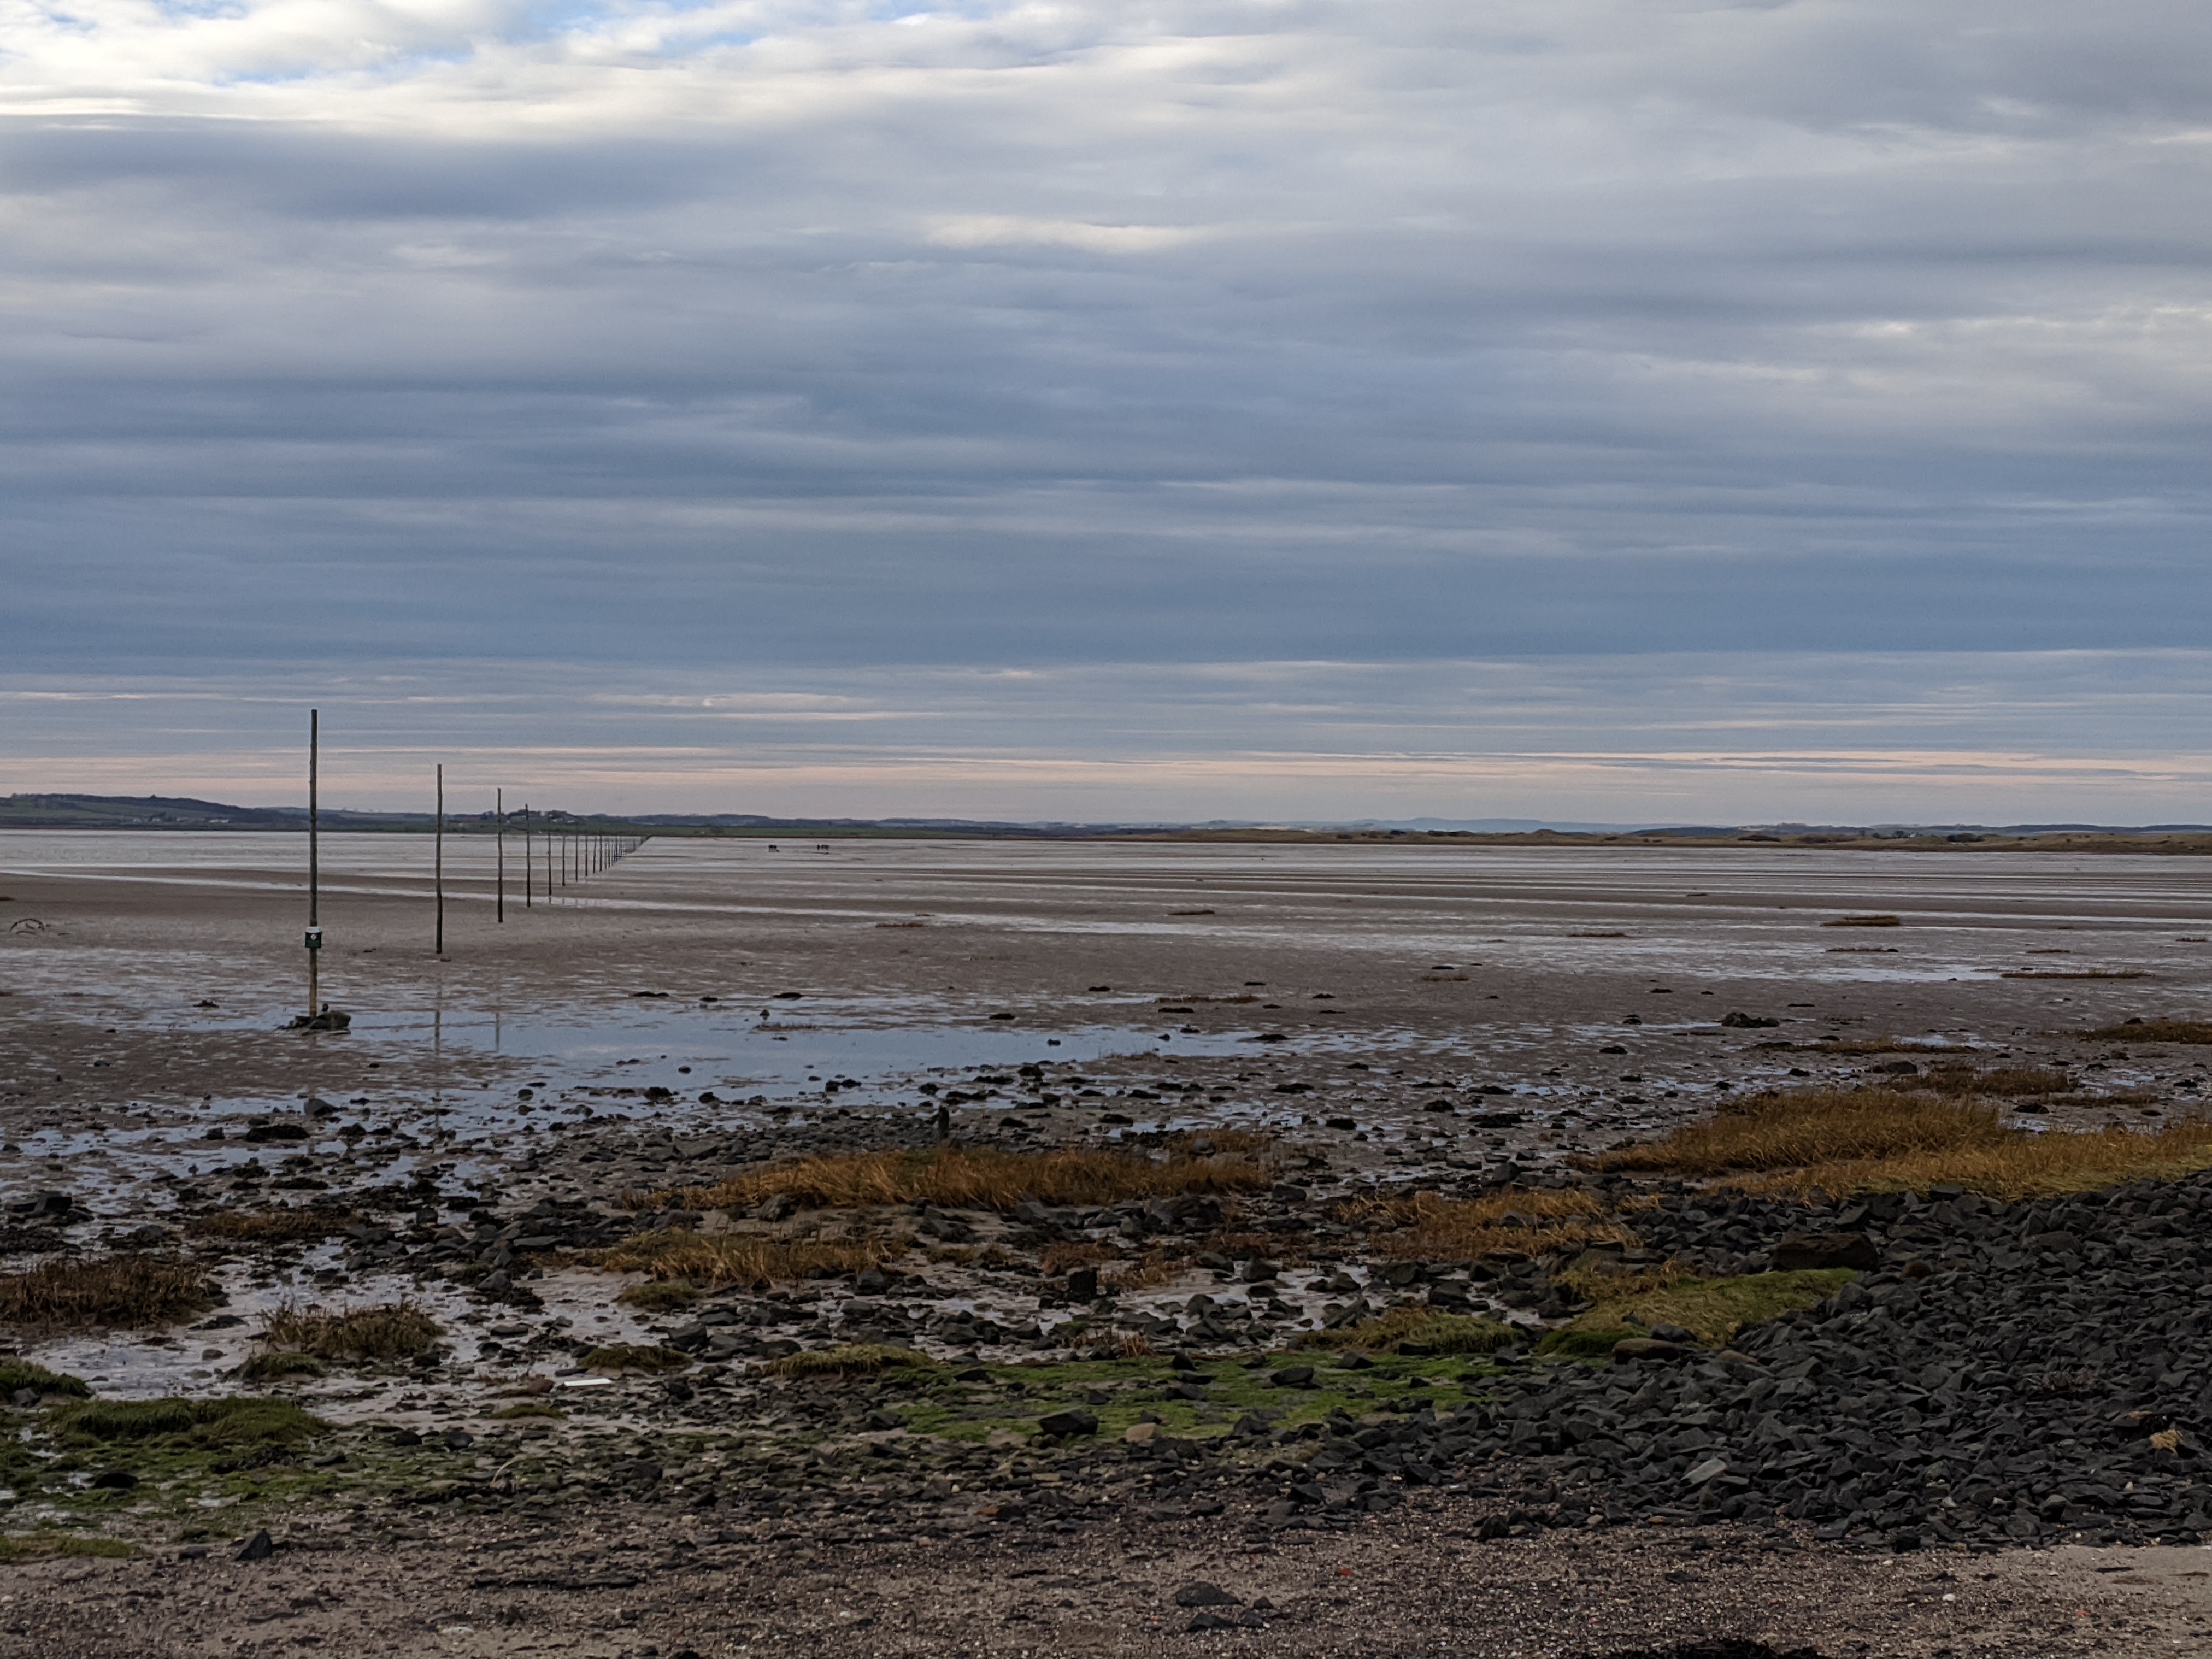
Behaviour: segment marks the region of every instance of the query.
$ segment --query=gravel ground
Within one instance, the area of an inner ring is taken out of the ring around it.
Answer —
[[[2020,1552],[1990,1557],[1850,1556],[1728,1528],[1550,1533],[1525,1540],[1476,1542],[1461,1503],[1427,1499],[1340,1536],[1295,1535],[1265,1545],[1203,1523],[1121,1524],[1078,1540],[719,1542],[710,1524],[617,1509],[551,1534],[483,1523],[435,1527],[414,1540],[369,1545],[337,1525],[302,1524],[270,1559],[73,1561],[14,1567],[0,1576],[0,1633],[37,1659],[163,1659],[318,1650],[349,1654],[555,1655],[582,1659],[673,1659],[769,1651],[824,1655],[1465,1655],[1478,1659],[1568,1659],[1636,1653],[1697,1653],[1696,1643],[1761,1644],[1771,1652],[1923,1658],[2212,1653],[2204,1549]],[[1255,1625],[1192,1631],[1200,1613]],[[1205,1584],[1235,1600],[1189,1608]],[[1707,1650],[1754,1659],[1760,1647]]]

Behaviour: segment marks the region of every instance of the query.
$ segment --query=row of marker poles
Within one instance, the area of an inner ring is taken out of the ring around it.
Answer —
[[[532,833],[544,842],[544,894],[550,902],[556,884],[563,888],[612,867],[649,838],[575,832],[558,833],[550,825],[535,830],[531,806],[526,801],[522,807],[524,908],[533,908],[538,890]],[[319,1014],[319,953],[324,942],[319,921],[319,709],[311,709],[308,766],[308,915],[305,942],[307,957],[307,1018],[311,1021]],[[443,841],[445,830],[443,766],[435,766],[434,840],[434,952],[444,955],[445,893],[443,881]],[[502,787],[495,789],[495,921],[504,924],[506,886],[505,837],[507,822]]]

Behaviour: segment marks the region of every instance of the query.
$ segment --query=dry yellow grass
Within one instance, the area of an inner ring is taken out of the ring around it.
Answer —
[[[1917,1078],[1901,1078],[1892,1086],[1906,1090],[1923,1089],[1948,1097],[2034,1097],[2079,1091],[2082,1084],[2057,1068],[2035,1066],[2000,1066],[1980,1069],[1967,1062],[1938,1063]]]
[[[49,1259],[19,1273],[0,1275],[0,1325],[30,1327],[131,1327],[167,1323],[216,1305],[219,1297],[208,1273],[196,1263],[151,1254],[116,1255],[92,1260],[70,1257]]]
[[[2006,1126],[1995,1106],[1885,1089],[1816,1089],[1747,1098],[1705,1122],[1690,1125],[1656,1142],[1592,1159],[1600,1169],[1725,1177],[1735,1186],[1775,1192],[1921,1190],[1939,1182],[2003,1199],[2095,1189],[2136,1179],[2175,1177],[2212,1166],[2212,1123],[2198,1118],[2171,1122],[2151,1133],[2113,1127],[2084,1132],[2021,1130]]]
[[[882,1238],[855,1241],[790,1241],[751,1235],[703,1236],[681,1229],[641,1235],[601,1255],[597,1265],[612,1271],[644,1271],[657,1279],[681,1279],[703,1290],[737,1286],[756,1288],[800,1280],[824,1273],[851,1273],[881,1265],[903,1252],[904,1241]]]
[[[441,1334],[439,1326],[422,1309],[404,1302],[331,1311],[314,1307],[282,1306],[268,1314],[257,1340],[271,1350],[327,1358],[368,1359],[416,1357],[429,1351]]]
[[[1103,1264],[1118,1259],[1119,1252],[1112,1246],[1092,1241],[1061,1241],[1047,1245],[1037,1258],[1040,1270],[1048,1276],[1057,1277],[1080,1267]]]
[[[190,1227],[196,1235],[239,1241],[270,1243],[319,1241],[343,1231],[355,1218],[350,1212],[308,1209],[278,1209],[264,1212],[219,1212],[197,1218]]]
[[[1205,1156],[1174,1155],[1158,1162],[1137,1153],[1100,1150],[1069,1150],[1036,1154],[951,1147],[933,1151],[812,1158],[735,1176],[712,1187],[675,1189],[653,1195],[654,1202],[698,1208],[748,1206],[780,1194],[810,1208],[921,1203],[1009,1211],[1026,1197],[1056,1205],[1096,1205],[1136,1198],[1193,1194],[1229,1194],[1264,1189],[1272,1177],[1258,1158],[1238,1152]]]
[[[1459,1260],[1506,1254],[1532,1256],[1603,1243],[1636,1246],[1641,1240],[1608,1212],[1595,1197],[1579,1188],[1537,1191],[1510,1191],[1466,1202],[1447,1200],[1428,1192],[1378,1206],[1373,1218],[1380,1225],[1375,1244],[1380,1254],[1401,1259]]]
[[[1180,1269],[1171,1264],[1164,1253],[1157,1249],[1149,1252],[1139,1261],[1103,1279],[1103,1283],[1112,1291],[1125,1293],[1153,1288],[1170,1282],[1179,1274]]]

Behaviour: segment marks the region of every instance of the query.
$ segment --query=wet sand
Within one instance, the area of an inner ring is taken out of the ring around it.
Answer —
[[[1732,1092],[1806,1079],[1850,1080],[1887,1057],[1819,1051],[1822,1040],[1902,1039],[2019,1064],[2066,1062],[2087,1085],[2035,1122],[2139,1121],[2198,1097],[2201,1051],[2083,1045],[2075,1033],[2133,1016],[2203,1016],[2212,973],[2212,867],[2195,860],[2118,856],[846,842],[658,841],[589,879],[521,902],[520,847],[511,840],[506,921],[494,921],[489,842],[448,839],[446,957],[432,955],[428,842],[375,836],[324,838],[324,995],[356,1019],[343,1036],[280,1030],[303,998],[304,841],[292,836],[7,834],[0,853],[0,1187],[9,1200],[0,1267],[177,1228],[216,1206],[350,1203],[393,1225],[544,1212],[620,1217],[623,1192],[710,1180],[745,1161],[826,1147],[922,1144],[939,1100],[952,1098],[957,1136],[1020,1149],[1123,1141],[1156,1131],[1262,1127],[1314,1153],[1313,1201],[1359,1190],[1475,1189],[1706,1113]],[[630,1277],[550,1261],[520,1310],[345,1239],[220,1260],[231,1323],[203,1331],[37,1336],[27,1354],[124,1398],[234,1393],[258,1313],[285,1301],[420,1301],[453,1335],[435,1376],[306,1381],[289,1391],[330,1421],[491,1427],[488,1413],[521,1375],[560,1370],[562,1339],[653,1341],[672,1324],[613,1301]],[[1390,1554],[1403,1515],[1370,1516],[1406,1628],[1370,1648],[1343,1615],[1317,1610],[1282,1651],[1410,1650],[1443,1620],[1454,1574]],[[933,1352],[994,1363],[1049,1349],[1050,1310],[1018,1285],[953,1261],[932,1270],[934,1304],[1037,1327],[1018,1345],[915,1338]],[[530,1632],[554,1615],[542,1595],[512,1634],[441,1638],[404,1603],[376,1618],[404,1651],[646,1653],[641,1635]],[[790,1631],[824,1651],[1040,1650],[988,1599],[929,1611],[908,1648]],[[1148,1650],[1147,1626],[1122,1607],[1066,1650]],[[77,1563],[20,1568],[39,1595],[143,1568]],[[1127,1298],[1127,1311],[1168,1316],[1213,1278],[1200,1274]],[[497,1523],[450,1516],[429,1523],[439,1552],[482,1547]],[[1821,1557],[1842,1601],[1883,1594],[1869,1564]],[[1881,1652],[1942,1651],[1933,1624],[1881,1633]],[[805,1306],[769,1332],[805,1344],[836,1316]],[[749,1534],[725,1547],[781,1560],[813,1545]],[[1524,1574],[1493,1552],[1483,1571],[1536,1585],[1559,1569],[1532,1554]],[[1281,1321],[1319,1321],[1320,1279],[1279,1304]],[[1639,1611],[1605,1644],[1675,1634]],[[1095,1575],[1123,1547],[1093,1535],[1080,1545]],[[617,1379],[606,1406],[619,1427],[636,1382]],[[139,1525],[149,1542],[176,1531],[149,1504]],[[1894,928],[1823,926],[1870,914],[1898,916]],[[1566,1626],[1530,1652],[1575,1652]],[[1345,1280],[1373,1286],[1372,1264],[1346,1261]],[[8,1530],[41,1523],[36,1504],[18,1506]],[[2098,1651],[2075,1634],[2037,1651]],[[297,1139],[245,1139],[291,1123]]]

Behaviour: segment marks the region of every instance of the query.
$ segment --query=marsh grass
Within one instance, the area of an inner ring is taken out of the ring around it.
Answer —
[[[21,1389],[32,1389],[42,1395],[58,1395],[77,1398],[89,1397],[90,1389],[82,1380],[20,1358],[0,1358],[0,1395],[8,1395]]]
[[[262,1444],[290,1443],[313,1437],[329,1427],[292,1402],[266,1398],[234,1397],[204,1400],[170,1398],[145,1401],[96,1401],[66,1408],[57,1414],[56,1426],[64,1438],[78,1443],[169,1442],[204,1449],[222,1449]]]
[[[598,1265],[609,1271],[644,1272],[659,1280],[682,1281],[694,1287],[717,1289],[736,1286],[756,1289],[822,1276],[854,1273],[884,1264],[905,1251],[904,1240],[875,1237],[857,1241],[784,1240],[757,1235],[702,1235],[685,1230],[669,1230],[637,1236],[598,1257]]]
[[[1686,1268],[1676,1259],[1653,1267],[1626,1267],[1617,1263],[1585,1257],[1553,1275],[1553,1284],[1577,1301],[1597,1303],[1614,1301],[1667,1288],[1686,1277]]]
[[[701,1291],[685,1279],[657,1279],[630,1286],[617,1294],[617,1301],[650,1312],[674,1311],[690,1306],[700,1299]]]
[[[343,1231],[356,1218],[349,1212],[304,1208],[282,1208],[262,1212],[220,1212],[197,1218],[189,1229],[196,1235],[240,1242],[276,1243],[319,1241]]]
[[[257,1340],[270,1349],[272,1360],[281,1352],[325,1358],[365,1360],[415,1358],[430,1351],[441,1334],[440,1327],[420,1307],[404,1302],[332,1311],[288,1304],[269,1312]]]
[[[1826,1269],[1755,1274],[1726,1279],[1678,1278],[1671,1283],[1602,1302],[1540,1343],[1540,1351],[1586,1358],[1610,1352],[1613,1344],[1624,1337],[1647,1334],[1654,1325],[1675,1325],[1688,1330],[1704,1345],[1721,1347],[1741,1330],[1824,1300],[1856,1275],[1851,1269]]]
[[[197,1264],[171,1255],[130,1254],[91,1259],[64,1256],[42,1261],[21,1273],[0,1274],[0,1324],[32,1328],[141,1327],[169,1323],[216,1305],[220,1297],[209,1274]]]
[[[1101,1265],[1118,1260],[1119,1253],[1114,1247],[1094,1241],[1060,1241],[1047,1245],[1038,1256],[1039,1268],[1048,1276],[1057,1277],[1079,1267]]]
[[[2212,1045],[2212,1022],[2160,1018],[2132,1021],[2079,1033],[2080,1040],[2193,1045]]]
[[[2080,1091],[2083,1085],[2060,1069],[2039,1066],[1996,1066],[1980,1069],[1970,1062],[1940,1062],[1930,1066],[1918,1078],[1901,1078],[1891,1086],[1910,1090],[1918,1088],[1948,1097],[2039,1097]]]
[[[1512,1190],[1468,1201],[1447,1200],[1427,1192],[1401,1200],[1366,1202],[1349,1206],[1345,1219],[1369,1219],[1379,1229],[1374,1243],[1379,1254],[1401,1260],[1468,1260],[1488,1255],[1533,1256],[1607,1243],[1635,1247],[1641,1240],[1607,1210],[1598,1198],[1580,1188],[1535,1191]]]
[[[1876,1088],[1862,1090],[1814,1089],[1747,1097],[1705,1121],[1683,1127],[1659,1140],[1589,1160],[1600,1170],[1717,1177],[1750,1190],[1797,1194],[1925,1189],[1941,1182],[2002,1200],[2096,1189],[2132,1180],[2174,1178],[2212,1166],[2212,1123],[2200,1118],[2171,1121],[2152,1133],[2111,1126],[2094,1130],[2031,1132],[2006,1126],[1997,1107],[1969,1098],[1951,1102],[1931,1093]]]
[[[733,1176],[714,1186],[671,1189],[647,1195],[649,1204],[698,1209],[739,1207],[781,1195],[812,1209],[925,1202],[951,1207],[1010,1211],[1027,1197],[1054,1205],[1099,1205],[1143,1197],[1259,1191],[1273,1179],[1258,1157],[1249,1152],[1219,1152],[1204,1156],[1174,1152],[1159,1161],[1135,1152],[1100,1149],[1073,1149],[1031,1154],[981,1148],[946,1147],[927,1151],[814,1157]]]
[[[319,1377],[328,1374],[322,1362],[312,1355],[295,1352],[276,1352],[256,1355],[248,1359],[238,1373],[242,1380],[252,1382],[271,1382],[295,1376]]]
[[[1442,1314],[1426,1308],[1399,1308],[1355,1326],[1300,1334],[1291,1346],[1300,1349],[1333,1349],[1429,1358],[1495,1353],[1522,1340],[1523,1335],[1507,1324],[1478,1316]]]
[[[789,1354],[769,1363],[764,1369],[768,1374],[789,1378],[876,1374],[892,1370],[933,1370],[942,1369],[937,1361],[915,1350],[890,1345],[848,1344]]]
[[[1182,1267],[1172,1262],[1164,1251],[1154,1249],[1116,1273],[1101,1279],[1103,1286],[1116,1292],[1126,1293],[1154,1288],[1169,1283],[1180,1275]]]

